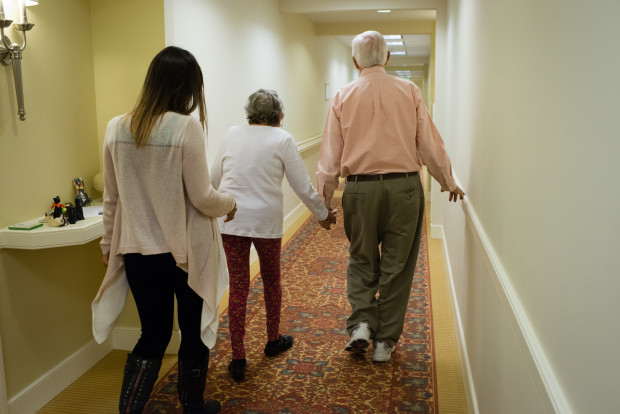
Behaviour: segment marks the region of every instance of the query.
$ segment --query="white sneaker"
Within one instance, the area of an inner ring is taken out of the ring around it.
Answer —
[[[372,358],[374,362],[387,362],[390,360],[392,355],[395,350],[395,346],[391,346],[391,347],[384,342],[376,342],[374,345],[374,353]]]
[[[351,352],[365,352],[365,348],[369,347],[370,331],[366,322],[361,322],[352,332],[351,337],[345,346],[345,350]]]

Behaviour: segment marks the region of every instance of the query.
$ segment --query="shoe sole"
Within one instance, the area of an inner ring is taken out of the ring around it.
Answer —
[[[351,341],[345,346],[345,350],[349,352],[353,352],[362,353],[366,351],[366,349],[369,345],[369,341],[365,339],[361,338],[353,341]]]

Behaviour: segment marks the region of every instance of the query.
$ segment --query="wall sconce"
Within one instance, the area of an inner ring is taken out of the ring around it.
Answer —
[[[18,113],[20,120],[25,121],[25,115],[21,65],[22,53],[26,47],[26,32],[32,29],[34,24],[28,23],[26,11],[26,6],[34,5],[38,4],[38,0],[0,0],[0,33],[1,37],[0,46],[0,62],[5,66],[12,65],[18,108]],[[17,2],[20,22],[12,25],[15,29],[22,32],[22,44],[14,43],[5,35],[4,29],[10,26],[13,21],[5,15],[5,8],[10,17],[11,9]]]

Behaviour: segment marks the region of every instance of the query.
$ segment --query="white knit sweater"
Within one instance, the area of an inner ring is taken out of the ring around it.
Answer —
[[[260,125],[232,126],[227,132],[211,169],[211,179],[214,187],[233,195],[237,203],[237,211],[234,220],[227,222],[219,219],[220,229],[223,234],[262,238],[281,238],[283,234],[283,201],[282,182],[285,175],[289,184],[296,194],[319,221],[327,218],[328,212],[311,183],[307,172],[292,135],[280,128]]]
[[[214,190],[209,180],[204,133],[199,121],[189,116],[170,112],[164,114],[153,130],[145,147],[137,148],[130,134],[128,119],[121,115],[109,121],[104,142],[104,233],[101,243],[102,252],[110,254],[108,269],[99,291],[92,305],[93,315],[93,335],[98,342],[105,341],[124,306],[128,289],[122,255],[128,253],[155,254],[171,252],[180,268],[188,272],[188,285],[204,299],[201,330],[203,340],[208,347],[214,346],[217,329],[219,302],[228,285],[228,276],[216,217],[226,215],[236,205],[233,196]]]

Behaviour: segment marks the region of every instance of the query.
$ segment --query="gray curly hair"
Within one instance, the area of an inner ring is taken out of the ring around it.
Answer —
[[[282,101],[274,90],[259,89],[250,96],[244,108],[246,112],[247,121],[251,124],[266,124],[272,126],[278,126],[280,123],[280,116],[284,114]]]

